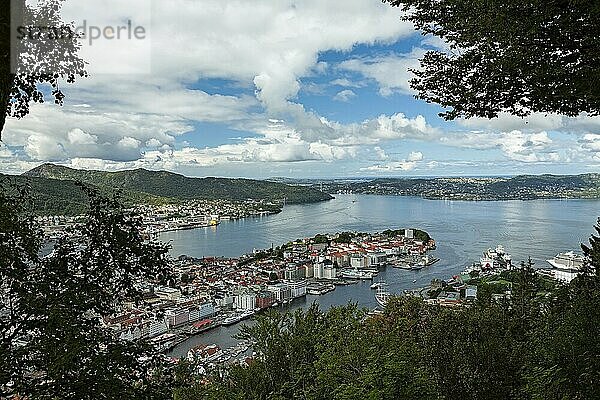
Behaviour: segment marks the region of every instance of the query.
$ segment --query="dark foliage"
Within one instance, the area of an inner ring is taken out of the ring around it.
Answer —
[[[401,7],[406,13],[405,18],[425,34],[431,34],[443,39],[449,45],[446,51],[428,51],[421,60],[421,66],[411,84],[418,93],[417,97],[451,109],[441,114],[446,119],[477,117],[494,118],[502,111],[523,117],[532,112],[555,113],[573,116],[583,113],[597,116],[600,112],[600,3],[595,0],[539,0],[517,1],[491,0],[484,1],[468,0],[382,0],[390,5]]]
[[[41,0],[33,7],[24,0],[0,0],[0,78],[0,133],[2,132],[7,116],[21,118],[28,114],[30,102],[43,103],[45,99],[43,90],[49,88],[55,104],[62,106],[65,96],[61,88],[61,82],[73,83],[77,77],[86,77],[85,63],[78,55],[80,44],[74,26],[64,23],[61,19],[60,13],[63,0]],[[44,35],[33,39],[27,36],[20,40],[16,30],[20,27],[52,27],[61,32],[61,39],[57,40]]]
[[[0,385],[1,396],[17,394],[33,399],[96,399],[100,398],[157,399],[168,398],[170,388],[168,381],[161,378],[163,371],[161,359],[155,356],[154,350],[142,342],[132,343],[119,340],[101,324],[102,317],[114,314],[126,299],[135,301],[141,298],[141,281],[161,282],[168,278],[167,249],[164,245],[144,241],[141,235],[139,219],[135,216],[124,213],[118,202],[99,196],[96,192],[85,189],[90,201],[90,209],[85,223],[77,226],[55,243],[49,256],[40,257],[42,236],[26,208],[27,197],[23,191],[5,189],[0,192],[0,237],[0,276],[2,280],[1,328]]]

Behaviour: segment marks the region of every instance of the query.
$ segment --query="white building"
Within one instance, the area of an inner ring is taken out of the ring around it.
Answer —
[[[387,257],[386,253],[382,252],[369,252],[367,255],[367,266],[370,267],[377,267],[384,266],[387,262]]]
[[[254,310],[256,307],[256,294],[252,292],[239,293],[235,298],[235,306],[237,309],[248,310]]]
[[[178,289],[162,286],[158,286],[154,291],[155,294],[160,298],[164,300],[166,300],[175,301],[181,297],[181,291]]]
[[[350,256],[350,267],[356,269],[364,268],[366,263],[366,259],[364,255],[359,253],[357,253]]]
[[[314,266],[311,262],[304,264],[305,272],[305,277],[308,278],[313,278],[314,276]]]
[[[306,295],[307,282],[306,280],[302,280],[300,281],[295,281],[287,282],[287,286],[288,286],[290,290],[290,294],[291,298],[295,298],[302,297]]]
[[[291,299],[291,291],[288,285],[283,283],[278,283],[280,284],[268,285],[267,288],[268,291],[273,293],[276,300],[276,301],[280,302]]]
[[[230,309],[233,307],[235,300],[235,296],[227,295],[223,297],[215,298],[215,301],[217,305],[218,306],[222,309]]]
[[[324,272],[323,279],[331,280],[335,280],[337,277],[337,270],[333,264],[329,264],[324,267]]]
[[[322,262],[315,262],[313,266],[313,277],[316,279],[324,279],[324,263]]]
[[[167,322],[166,319],[151,319],[147,321],[148,331],[147,337],[150,338],[166,333],[168,330]]]
[[[189,315],[189,321],[190,323],[198,321],[200,317],[199,316],[199,308],[197,307],[192,307],[188,309]]]

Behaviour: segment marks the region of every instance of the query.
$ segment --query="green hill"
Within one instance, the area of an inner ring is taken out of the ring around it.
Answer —
[[[91,171],[79,170],[51,164],[44,164],[21,175],[7,178],[19,185],[28,185],[32,194],[36,211],[41,214],[50,214],[63,213],[69,214],[78,213],[85,209],[87,201],[85,195],[76,182],[81,182],[109,194],[120,192],[127,203],[155,203],[174,202],[198,199],[211,200],[222,199],[234,201],[240,201],[248,199],[274,201],[281,201],[285,199],[288,204],[308,203],[329,200],[331,196],[312,188],[257,180],[221,178],[192,178],[164,171],[151,171],[142,169],[114,172]]]

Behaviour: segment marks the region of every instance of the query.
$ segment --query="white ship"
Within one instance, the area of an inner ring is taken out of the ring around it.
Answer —
[[[554,268],[547,271],[552,277],[559,281],[568,283],[576,277],[581,271],[585,263],[585,257],[572,251],[557,254],[554,258],[546,261]]]
[[[373,272],[369,272],[362,270],[354,269],[352,270],[343,270],[341,274],[341,277],[345,279],[367,280],[372,280],[374,276]]]
[[[480,266],[481,270],[487,270],[503,268],[507,269],[511,269],[512,265],[512,259],[511,255],[507,253],[502,245],[498,245],[495,249],[489,249],[485,251],[480,259]]]
[[[378,304],[384,309],[391,295],[387,290],[387,286],[384,282],[380,282],[378,286],[376,291],[375,298]]]
[[[252,310],[246,310],[241,313],[235,314],[223,320],[222,325],[227,326],[229,326],[235,324],[251,317],[256,313]]]

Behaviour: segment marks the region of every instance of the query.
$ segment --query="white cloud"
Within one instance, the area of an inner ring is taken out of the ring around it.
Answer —
[[[344,102],[348,102],[353,99],[357,97],[356,93],[353,91],[348,89],[339,92],[335,95],[333,99],[337,101]]]
[[[422,161],[423,159],[424,158],[422,153],[420,152],[411,152],[408,157],[407,160],[411,162],[413,162]]]
[[[140,147],[141,143],[140,141],[134,138],[130,137],[125,137],[120,140],[119,139],[118,145],[124,148],[131,149],[137,149]]]
[[[585,134],[579,142],[581,143],[582,149],[593,153],[600,153],[600,134]],[[597,156],[597,154],[594,155]]]
[[[151,74],[96,74],[69,87],[67,102],[78,105],[61,109],[35,105],[30,116],[20,121],[10,120],[3,136],[10,147],[27,146],[26,154],[33,160],[92,158],[124,162],[139,160],[143,150],[175,145],[177,135],[192,131],[194,122],[213,122],[226,124],[232,128],[264,134],[269,117],[284,118],[287,127],[299,135],[301,143],[294,145],[284,141],[276,143],[267,135],[267,144],[244,142],[249,159],[272,160],[290,160],[337,157],[352,153],[329,141],[328,136],[347,141],[355,128],[327,121],[294,102],[299,90],[301,77],[327,73],[328,63],[318,62],[319,54],[328,50],[349,51],[357,44],[391,43],[413,33],[412,26],[399,20],[400,11],[382,3],[349,0],[341,8],[336,1],[306,0],[300,2],[231,0],[225,3],[219,0],[152,2],[152,14],[161,17],[147,21],[147,8],[112,0],[108,3],[68,0],[64,8],[65,19],[78,21],[89,18],[96,25],[118,25],[128,18],[147,26],[152,53]],[[194,87],[196,82],[208,78],[230,79],[243,87],[255,86],[255,96],[211,94]],[[92,65],[105,63],[114,57],[109,46],[100,45],[86,48],[84,55]],[[129,57],[131,63],[148,63],[143,54],[133,53],[117,57]],[[350,99],[352,93],[346,92],[339,99]],[[37,148],[40,142],[49,147],[45,150]]]
[[[350,81],[349,79],[345,78],[339,78],[330,82],[330,85],[334,86],[338,86],[352,88],[360,88],[366,86],[366,83],[361,81]]]
[[[483,150],[492,149],[499,149],[508,159],[527,163],[549,161],[559,161],[560,157],[555,143],[549,136],[547,132],[525,133],[515,130],[516,131],[497,133],[470,132],[462,133],[455,133],[447,136],[441,139],[442,143],[452,146]]]
[[[25,152],[33,159],[45,161],[55,161],[64,159],[65,155],[65,151],[62,144],[54,142],[51,138],[43,136],[29,136],[24,147]]]
[[[386,154],[385,150],[378,146],[375,146],[374,149],[375,154],[377,159],[383,161],[388,159],[390,157]]]
[[[407,158],[402,160],[396,161],[392,161],[382,164],[373,165],[368,167],[361,168],[361,171],[367,172],[380,173],[385,172],[389,173],[394,172],[408,172],[414,170],[424,158],[423,153],[414,151],[409,154]]]
[[[98,137],[94,135],[91,135],[78,128],[76,128],[70,131],[69,131],[67,135],[70,143],[76,145],[88,145],[97,143]]]
[[[505,132],[514,130],[527,131],[559,131],[567,133],[584,134],[590,131],[600,132],[600,117],[590,117],[584,114],[576,117],[568,117],[556,114],[533,113],[526,117],[520,117],[505,113],[501,113],[498,117],[490,119],[484,118],[479,118],[459,119],[458,123],[462,126],[472,129],[476,129]]]
[[[13,171],[50,160],[72,165],[111,169],[146,166],[174,170],[185,167],[207,168],[217,166],[297,162],[331,162],[361,158],[383,163],[374,169],[409,171],[423,161],[421,152],[410,153],[404,160],[392,160],[385,145],[400,141],[430,142],[451,147],[498,151],[508,160],[522,162],[548,162],[582,158],[591,160],[598,156],[600,119],[583,116],[575,118],[535,114],[525,120],[506,115],[493,120],[473,119],[457,123],[470,131],[451,134],[446,138],[422,116],[382,115],[362,121],[339,122],[299,103],[298,94],[301,89],[322,94],[336,87],[336,100],[349,101],[370,81],[377,82],[380,94],[411,93],[408,68],[416,67],[424,49],[416,48],[406,55],[395,53],[350,59],[336,65],[318,61],[320,54],[329,51],[348,52],[358,44],[390,44],[413,34],[413,26],[400,20],[400,11],[378,1],[347,0],[342,7],[334,0],[270,1],[173,0],[152,2],[154,18],[150,28],[152,50],[151,74],[98,74],[67,87],[67,106],[33,105],[30,116],[18,121],[10,119],[2,136],[8,147],[0,148],[0,158],[14,161],[12,166],[2,163],[0,169]],[[96,2],[67,0],[66,16],[74,20],[93,15],[96,23],[118,24],[126,17],[135,16],[136,6],[115,0]],[[193,146],[202,139],[199,123],[218,124],[222,127],[254,133],[256,137],[202,149]],[[102,64],[111,56],[109,47],[99,46],[88,51],[90,64]],[[567,143],[554,136],[555,131],[577,133],[577,139]],[[302,79],[329,73],[337,74],[311,86]],[[221,91],[204,85],[210,77],[226,80]],[[444,49],[444,44],[426,38],[420,46]],[[131,53],[131,62],[149,63],[144,57]]]
[[[395,93],[413,94],[409,82],[414,75],[408,70],[420,67],[418,59],[426,52],[423,49],[417,48],[410,53],[406,54],[391,54],[383,56],[359,58],[352,59],[344,61],[339,64],[340,69],[357,73],[362,75],[367,78],[375,80],[379,86],[379,91],[382,96],[389,96]]]

